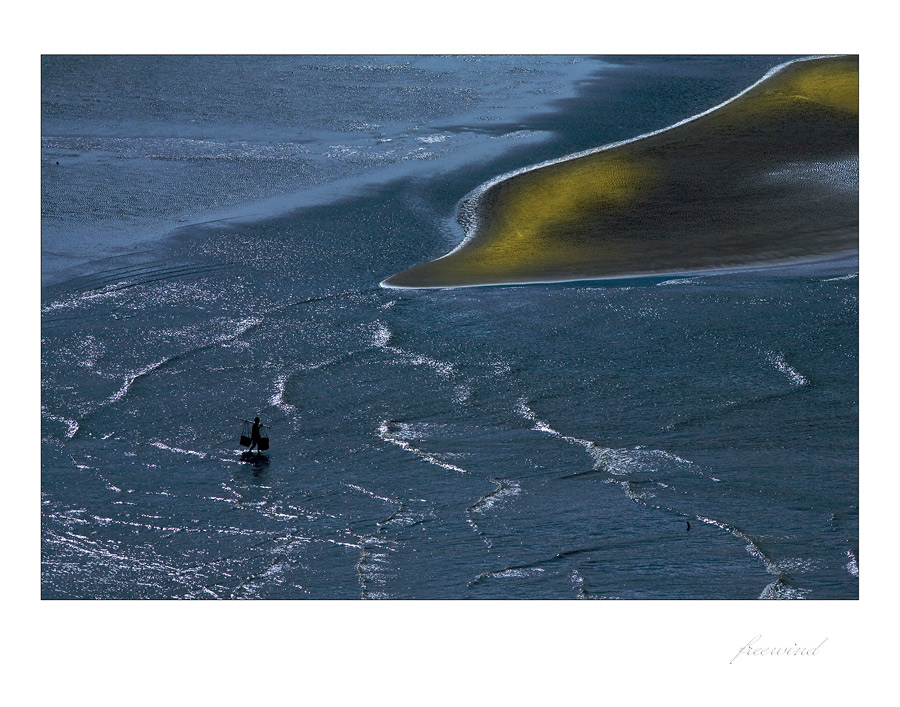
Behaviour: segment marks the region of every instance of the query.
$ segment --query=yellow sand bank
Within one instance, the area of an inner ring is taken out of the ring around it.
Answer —
[[[394,275],[382,284],[399,287],[440,287],[569,280],[709,269],[794,259],[854,249],[858,238],[858,57],[835,57],[792,62],[719,108],[666,130],[636,140],[516,174],[485,189],[475,203],[475,225],[462,246],[445,256]]]

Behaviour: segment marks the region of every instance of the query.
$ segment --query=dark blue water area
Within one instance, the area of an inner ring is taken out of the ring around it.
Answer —
[[[205,224],[136,252],[80,265],[42,290],[42,594],[43,598],[498,599],[854,599],[858,597],[858,265],[854,256],[789,267],[615,281],[428,291],[381,289],[383,278],[454,246],[453,207],[468,191],[494,175],[548,158],[551,148],[619,138],[608,124],[591,132],[577,116],[595,115],[605,73],[619,65],[606,99],[626,105],[626,95],[658,95],[674,73],[683,75],[664,108],[634,98],[632,112],[655,116],[620,130],[655,129],[708,99],[712,106],[758,78],[775,59],[625,58],[607,61],[572,97],[551,103],[555,111],[508,116],[515,131],[557,132],[464,168],[450,156],[434,159],[435,169],[368,184],[331,200],[253,222]],[[261,457],[241,455],[239,418],[257,415],[270,427],[271,448]]]

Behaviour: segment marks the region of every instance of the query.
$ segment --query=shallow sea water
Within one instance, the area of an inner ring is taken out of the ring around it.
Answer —
[[[245,90],[202,92],[184,107],[187,92],[148,59],[85,65],[75,58],[44,58],[42,368],[42,595],[46,598],[583,598],[656,599],[857,598],[858,592],[858,268],[855,258],[754,271],[593,283],[423,291],[382,289],[381,279],[455,246],[454,204],[478,184],[510,169],[663,126],[715,104],[754,81],[781,58],[381,57],[259,57],[239,67],[202,62],[178,67],[186,86],[199,71],[241,76],[265,95],[247,102]],[[259,414],[270,426],[271,448],[264,458],[244,460],[237,444],[241,418]],[[134,72],[145,77],[133,95],[118,90]]]

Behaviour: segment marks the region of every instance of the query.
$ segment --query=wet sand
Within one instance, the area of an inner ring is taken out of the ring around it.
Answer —
[[[858,244],[858,56],[803,60],[785,65],[731,101],[697,117],[660,132],[518,173],[474,193],[459,209],[467,235],[464,243],[447,255],[396,274],[382,284],[389,287],[446,287],[593,279],[731,268],[783,262],[856,250]]]

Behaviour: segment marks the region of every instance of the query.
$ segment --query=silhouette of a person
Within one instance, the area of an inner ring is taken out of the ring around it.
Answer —
[[[260,430],[261,426],[259,417],[255,417],[251,432],[251,442],[248,448],[248,452],[252,451],[253,447],[257,446],[257,454],[261,454],[261,450],[259,448],[259,444],[261,437]]]

